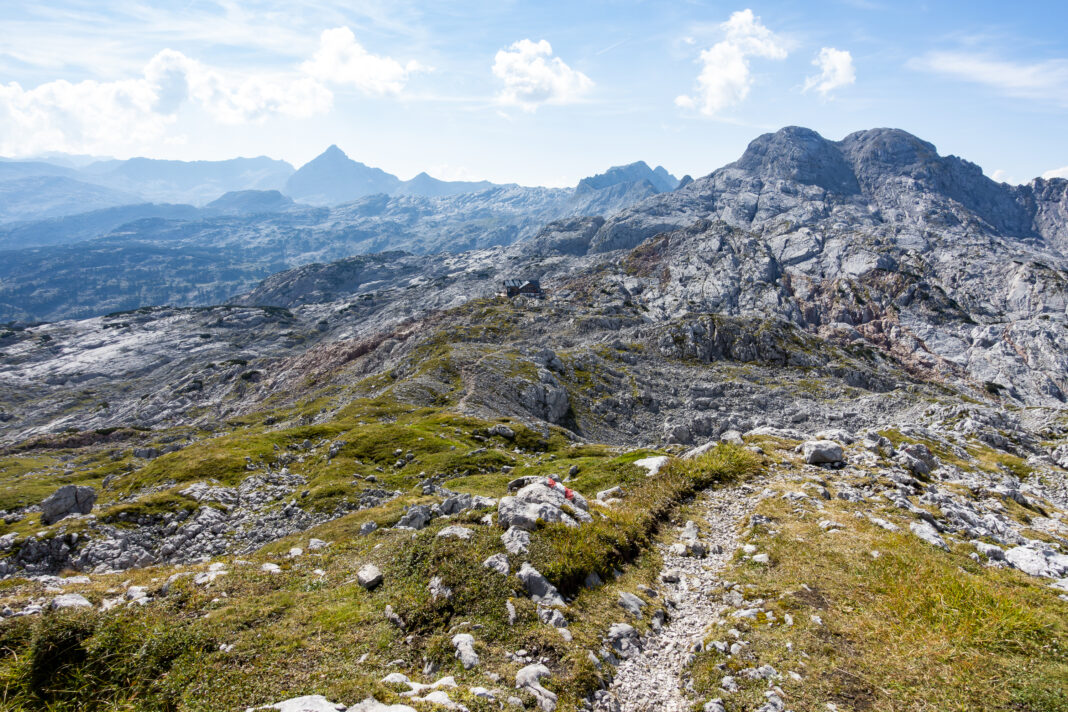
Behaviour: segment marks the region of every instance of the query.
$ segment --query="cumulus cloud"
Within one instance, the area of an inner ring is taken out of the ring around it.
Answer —
[[[851,52],[828,47],[823,47],[813,61],[813,65],[820,69],[820,74],[808,77],[805,82],[803,91],[814,89],[825,97],[829,95],[834,89],[853,84],[856,78]]]
[[[145,80],[152,88],[157,98],[154,110],[165,115],[174,114],[184,102],[198,104],[221,123],[238,124],[264,120],[274,115],[281,115],[305,118],[327,111],[332,105],[332,93],[315,79],[301,76],[259,74],[245,77],[226,75],[176,51],[165,50],[154,57],[145,68]]]
[[[1061,178],[1068,179],[1068,166],[1047,171],[1042,174],[1042,178],[1047,179]]]
[[[411,75],[428,69],[415,61],[410,61],[403,65],[393,58],[371,54],[357,42],[355,35],[347,26],[327,30],[322,33],[319,47],[312,59],[302,64],[302,70],[308,75],[320,81],[352,86],[367,94],[380,96],[400,93],[405,87]]]
[[[1009,61],[987,55],[968,52],[938,51],[911,60],[907,63],[910,68],[986,85],[1010,96],[1054,102],[1068,107],[1068,60],[1058,59],[1028,63]]]
[[[0,155],[29,155],[46,151],[102,153],[121,152],[125,147],[138,148],[164,139],[185,105],[198,108],[219,123],[235,125],[264,121],[275,116],[306,118],[330,111],[334,96],[330,86],[351,86],[373,96],[394,95],[402,91],[410,75],[424,68],[413,61],[403,65],[390,58],[372,55],[359,45],[350,29],[342,27],[322,32],[317,52],[297,70],[289,72],[242,74],[211,67],[178,51],[166,49],[152,57],[139,76],[112,81],[87,80],[75,83],[59,79],[26,89],[16,82],[0,85]]]
[[[750,9],[733,13],[720,27],[725,34],[725,38],[700,54],[701,70],[696,81],[695,92],[677,97],[675,103],[682,108],[698,108],[702,114],[713,116],[725,109],[741,102],[748,96],[753,81],[750,69],[750,59],[754,57],[780,60],[786,58],[787,52],[783,42],[765,26]]]
[[[548,41],[542,40],[536,43],[528,39],[523,39],[496,53],[492,70],[494,75],[504,83],[504,87],[497,95],[496,100],[501,104],[521,107],[524,111],[532,112],[544,104],[567,104],[577,102],[593,88],[594,82],[582,72],[572,69],[558,57],[553,57],[552,47]]]

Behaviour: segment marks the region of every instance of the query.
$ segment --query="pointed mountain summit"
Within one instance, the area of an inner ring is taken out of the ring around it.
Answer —
[[[364,196],[382,193],[388,194],[400,187],[401,181],[395,176],[384,171],[350,159],[338,146],[332,144],[328,149],[296,171],[287,181],[284,192],[290,197],[301,202],[322,205],[335,205],[351,201]]]
[[[646,181],[658,192],[667,192],[675,189],[678,185],[679,180],[665,170],[662,166],[652,169],[643,161],[638,161],[627,165],[611,167],[603,173],[582,179],[576,187],[576,193],[580,194],[592,190],[602,190],[606,188],[622,184],[632,184]]]

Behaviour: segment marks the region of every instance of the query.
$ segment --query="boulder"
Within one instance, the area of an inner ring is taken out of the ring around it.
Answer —
[[[89,514],[97,498],[97,494],[94,488],[86,486],[67,485],[58,489],[41,503],[41,524],[49,525],[73,514]]]
[[[451,598],[453,594],[452,588],[446,586],[440,576],[433,576],[428,585],[428,590],[434,600],[441,598],[447,600]]]
[[[636,460],[633,464],[638,467],[645,469],[647,476],[653,476],[657,474],[664,465],[668,462],[670,458],[666,456],[652,456]]]
[[[429,506],[423,505],[415,505],[408,510],[395,525],[395,528],[400,529],[420,530],[426,527],[433,518],[433,513]]]
[[[996,545],[987,543],[977,540],[970,542],[974,545],[977,551],[991,561],[1005,561],[1006,557],[1003,549]]]
[[[488,429],[489,435],[499,436],[508,440],[514,440],[515,436],[515,431],[507,425],[501,424],[496,424]]]
[[[624,492],[621,486],[617,486],[597,492],[596,499],[599,501],[604,501],[606,500],[620,498],[624,496]]]
[[[802,443],[801,447],[802,453],[806,463],[811,464],[837,464],[844,461],[844,453],[841,445],[833,441],[827,440],[810,440]]]
[[[357,572],[357,580],[360,586],[367,590],[372,590],[381,584],[383,580],[383,575],[379,568],[372,564],[366,564]]]
[[[83,596],[79,594],[70,593],[57,596],[49,603],[48,608],[51,610],[57,610],[83,608],[93,608],[92,604]]]
[[[606,637],[606,641],[614,652],[627,659],[631,658],[641,652],[642,646],[641,638],[636,629],[625,623],[615,623],[610,627]]]
[[[495,506],[497,503],[494,499],[463,493],[448,497],[438,506],[443,515],[448,515],[457,514],[472,509],[478,509]]]

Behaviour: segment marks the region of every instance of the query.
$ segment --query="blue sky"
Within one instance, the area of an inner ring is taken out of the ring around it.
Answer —
[[[611,165],[642,159],[681,174],[703,175],[738,157],[752,137],[787,125],[804,125],[836,140],[854,130],[882,126],[901,127],[978,164],[997,178],[1021,183],[1041,174],[1068,174],[1068,2],[932,2],[845,0],[826,2],[560,2],[356,0],[296,2],[217,0],[54,0],[47,3],[7,0],[0,10],[0,156],[32,155],[48,151],[200,160],[265,154],[301,165],[335,142],[352,157],[407,178],[424,169],[439,177],[565,186]]]

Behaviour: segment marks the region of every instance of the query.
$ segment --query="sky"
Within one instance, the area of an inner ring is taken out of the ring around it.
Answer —
[[[1068,2],[833,0],[822,2],[557,0],[343,0],[169,0],[3,0],[0,17],[0,156],[21,157],[57,152],[103,156],[205,160],[266,155],[301,165],[335,143],[351,157],[408,179],[423,170],[438,178],[564,186],[611,166],[642,160],[681,175],[700,176],[736,159],[755,136],[789,125],[806,126],[835,141],[856,130],[885,126],[905,129],[935,144],[941,153],[968,158],[997,180],[1023,183],[1037,176],[1068,176]]]

